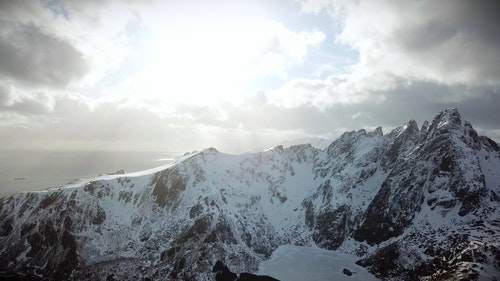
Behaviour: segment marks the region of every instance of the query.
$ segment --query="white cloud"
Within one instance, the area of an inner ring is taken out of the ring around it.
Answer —
[[[483,87],[500,87],[500,33],[496,32],[500,26],[500,21],[495,11],[500,12],[497,7],[486,1],[469,2],[465,1],[394,1],[379,0],[373,1],[358,1],[302,0],[302,12],[317,14],[324,12],[329,14],[332,21],[342,27],[336,38],[336,43],[349,46],[358,52],[358,60],[353,62],[344,73],[331,75],[324,79],[296,78],[288,81],[276,89],[266,91],[269,101],[285,108],[294,108],[304,106],[311,106],[324,110],[339,105],[348,106],[370,102],[374,105],[387,105],[387,93],[395,91],[404,91],[413,88],[413,83],[427,82],[450,87],[465,86],[470,90],[464,91],[450,91],[434,92],[434,98],[428,103],[462,103],[481,93]]]
[[[10,54],[0,56],[5,61],[0,64],[0,73],[19,82],[35,82],[39,85],[24,84],[25,87],[68,86],[74,91],[123,97],[132,94],[143,97],[163,98],[174,103],[194,103],[201,104],[225,101],[240,102],[248,90],[252,91],[259,87],[254,82],[271,77],[281,80],[287,79],[290,69],[304,62],[312,49],[317,48],[325,41],[325,34],[318,30],[292,30],[277,21],[267,19],[264,9],[258,4],[249,1],[231,5],[223,1],[207,4],[202,1],[188,1],[189,3],[154,1],[144,3],[140,1],[38,1],[18,0],[15,5],[8,1],[0,3],[2,18],[7,19],[12,27],[34,30],[44,42],[39,42],[40,47],[27,52],[12,41],[27,32],[8,32],[0,33],[0,43],[5,42],[9,48],[1,48],[5,52],[11,50]],[[45,68],[39,67],[38,62],[44,62]]]
[[[323,110],[330,108],[337,105],[353,105],[369,101],[375,104],[379,104],[385,100],[384,95],[379,94],[375,94],[375,91],[381,91],[394,89],[398,83],[392,77],[388,77],[384,75],[374,75],[369,79],[361,79],[356,75],[344,75],[333,75],[323,79],[294,78],[288,81],[282,86],[274,90],[270,90],[266,92],[269,101],[276,105],[286,108],[291,108],[300,107],[304,105],[311,106]]]
[[[370,79],[371,75],[380,73],[405,79],[428,80],[451,85],[461,84],[471,86],[500,85],[500,32],[499,6],[491,1],[469,1],[465,0],[455,1],[390,1],[386,0],[368,1],[340,1],[308,0],[302,2],[304,11],[315,12],[326,11],[330,13],[334,20],[341,20],[344,28],[337,38],[340,43],[349,45],[359,52],[359,62],[354,66],[353,73],[363,72],[362,79]]]
[[[215,104],[222,101],[229,102],[240,102],[246,91],[252,91],[258,86],[250,84],[256,79],[274,77],[281,79],[286,79],[290,68],[301,64],[312,48],[318,47],[325,39],[325,34],[318,30],[304,30],[296,31],[288,29],[281,23],[267,20],[255,20],[246,22],[235,22],[230,25],[220,26],[218,22],[208,22],[193,29],[182,31],[152,28],[153,36],[147,46],[142,52],[148,59],[143,69],[130,79],[130,83],[127,87],[137,94],[163,98],[173,103]]]

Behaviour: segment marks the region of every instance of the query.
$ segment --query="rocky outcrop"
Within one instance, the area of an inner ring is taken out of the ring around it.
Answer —
[[[230,271],[228,267],[218,260],[215,264],[212,270],[213,273],[216,273],[215,278],[216,281],[279,281],[279,280],[269,276],[265,275],[258,275],[250,273],[243,272],[238,275]]]

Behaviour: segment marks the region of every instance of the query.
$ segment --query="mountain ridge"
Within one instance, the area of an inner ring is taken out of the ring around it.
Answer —
[[[207,280],[213,278],[208,270],[216,260],[222,260],[237,272],[257,270],[259,262],[267,259],[279,245],[307,245],[358,255],[360,264],[380,279],[431,280],[453,280],[457,278],[486,278],[500,274],[500,214],[497,207],[500,200],[500,151],[497,143],[486,137],[478,135],[470,123],[462,119],[457,109],[449,109],[439,113],[431,122],[425,122],[420,129],[414,119],[384,135],[380,127],[371,132],[363,130],[346,132],[324,149],[318,149],[306,144],[284,148],[280,146],[259,153],[239,155],[224,154],[212,148],[187,156],[164,168],[142,174],[107,176],[97,180],[42,192],[18,194],[0,199],[0,262],[4,265],[0,273],[30,278],[83,280],[102,279],[111,276],[120,279]]]

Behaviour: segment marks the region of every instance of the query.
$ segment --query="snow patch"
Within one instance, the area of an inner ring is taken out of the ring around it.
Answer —
[[[286,245],[281,245],[273,253],[270,259],[259,264],[259,274],[271,276],[280,280],[295,281],[310,280],[308,281],[337,280],[378,280],[364,268],[355,264],[359,258],[355,256],[313,247],[309,247]],[[353,273],[351,276],[345,275],[344,268]]]

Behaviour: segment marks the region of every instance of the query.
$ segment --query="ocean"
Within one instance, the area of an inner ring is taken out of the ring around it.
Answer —
[[[61,186],[77,179],[83,179],[92,178],[102,174],[113,173],[123,169],[126,173],[140,171],[153,168],[170,163],[183,154],[174,152],[99,151],[0,151],[0,197],[23,191],[36,191]]]

